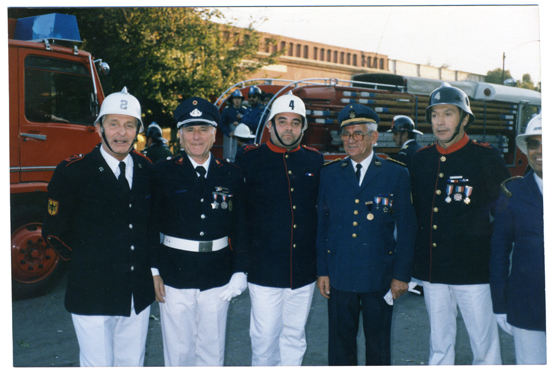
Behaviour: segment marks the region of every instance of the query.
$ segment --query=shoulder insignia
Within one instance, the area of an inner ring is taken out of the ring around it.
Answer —
[[[483,146],[488,148],[492,148],[492,147],[489,143],[485,142],[480,142],[474,139],[475,140],[472,140],[473,143],[477,145]]]
[[[321,154],[321,152],[317,149],[316,148],[304,145],[301,145],[304,149],[315,152]]]
[[[503,181],[500,185],[500,187],[502,191],[506,196],[507,198],[512,197],[512,193],[507,189],[506,184],[511,181],[522,178],[522,176],[514,176]]]
[[[67,162],[66,166],[70,165],[71,164],[84,158],[84,155],[82,154],[76,154],[78,155],[73,155],[65,159],[66,163]]]
[[[262,145],[258,144],[248,144],[243,146],[243,152],[247,152],[254,149],[257,149]]]
[[[323,164],[323,167],[326,166],[330,165],[334,163],[340,162],[342,159],[340,158],[338,158],[333,160],[327,161]]]
[[[133,153],[138,156],[147,161],[147,162],[152,164],[151,160],[144,154],[143,154],[139,152],[134,149],[132,152]]]
[[[426,145],[420,148],[418,151],[426,150],[427,149],[434,146],[435,144],[436,143],[432,143],[427,145]]]
[[[406,164],[402,162],[392,158],[388,156],[387,158],[386,156],[386,160],[400,165],[406,167]]]
[[[175,159],[175,163],[178,165],[182,165],[183,163],[183,156],[180,156]]]

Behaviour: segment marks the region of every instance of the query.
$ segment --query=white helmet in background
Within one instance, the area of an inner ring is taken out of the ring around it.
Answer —
[[[241,123],[235,128],[234,132],[234,136],[236,137],[250,139],[255,138],[255,135],[251,133],[250,129],[246,124],[242,123]]]
[[[526,141],[528,137],[533,136],[542,135],[542,122],[541,113],[531,118],[526,127],[525,133],[517,136],[516,139],[516,144],[524,154],[528,154],[527,149]]]
[[[113,93],[107,96],[104,100],[101,106],[99,115],[95,122],[96,123],[101,123],[104,115],[111,114],[120,114],[134,117],[138,120],[139,126],[138,134],[144,131],[144,127],[141,118],[141,107],[139,102],[136,97],[128,93],[127,87],[124,87],[121,92]]]
[[[290,92],[277,98],[273,103],[271,107],[268,122],[273,119],[276,114],[285,113],[295,113],[301,115],[303,119],[303,127],[302,132],[306,130],[307,126],[306,111],[304,102],[298,97]]]

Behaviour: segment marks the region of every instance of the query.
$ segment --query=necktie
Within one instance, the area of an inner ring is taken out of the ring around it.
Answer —
[[[362,166],[361,164],[357,164],[356,167],[356,172],[355,172],[358,182],[360,181],[361,175],[361,170]]]
[[[119,162],[120,176],[119,174],[118,180],[124,191],[129,192],[130,190],[129,182],[128,181],[125,174],[126,166],[125,162]]]
[[[206,170],[203,166],[197,166],[195,169],[195,170],[199,175],[198,179],[200,184],[200,188],[203,189],[204,189],[205,182],[205,178]]]
[[[206,171],[204,167],[202,166],[197,166],[195,169],[195,170],[199,175],[200,178],[204,179],[205,177]]]

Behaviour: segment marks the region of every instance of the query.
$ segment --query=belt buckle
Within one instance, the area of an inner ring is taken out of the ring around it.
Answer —
[[[213,243],[212,241],[208,241],[206,242],[202,241],[200,242],[199,243],[199,252],[212,252],[213,247]]]

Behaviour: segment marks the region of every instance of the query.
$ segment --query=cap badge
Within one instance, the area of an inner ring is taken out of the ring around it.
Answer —
[[[191,112],[190,111],[190,116],[194,117],[198,117],[202,116],[202,112],[196,108]]]
[[[198,104],[197,100],[195,100],[192,102],[193,105],[197,105]]]
[[[355,118],[356,114],[356,112],[352,110],[351,112],[350,110],[349,116],[351,119]]]

